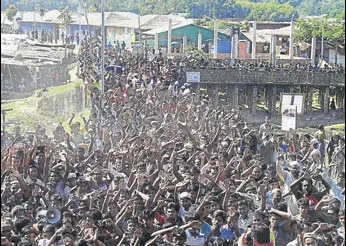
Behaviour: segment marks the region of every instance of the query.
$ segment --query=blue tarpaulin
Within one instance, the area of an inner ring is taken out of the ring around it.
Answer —
[[[218,53],[224,54],[227,53],[231,53],[231,41],[227,40],[221,40],[223,41],[218,41]]]

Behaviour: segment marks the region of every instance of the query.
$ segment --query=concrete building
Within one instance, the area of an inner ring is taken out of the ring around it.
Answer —
[[[192,20],[186,20],[185,23],[180,24],[172,25],[172,33],[171,37],[172,45],[172,54],[182,53],[184,49],[186,49],[189,47],[201,48],[207,45],[210,53],[211,51],[211,47],[213,42],[214,30],[213,30],[196,25],[192,23]],[[168,44],[168,20],[165,24],[158,28],[147,31],[142,34],[146,37],[146,46],[150,48],[154,48],[156,39],[158,49],[165,50]],[[230,41],[230,36],[223,33],[218,32],[218,43],[225,41]],[[219,46],[218,50],[223,48]],[[157,36],[157,38],[154,37]]]

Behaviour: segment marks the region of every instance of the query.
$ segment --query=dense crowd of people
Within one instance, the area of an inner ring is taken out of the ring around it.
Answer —
[[[160,53],[154,57],[132,56],[125,47],[108,49],[105,61],[105,76],[104,95],[100,95],[101,62],[99,41],[88,38],[81,41],[78,74],[90,90],[91,112],[89,117],[81,116],[82,122],[76,121],[73,114],[67,128],[56,122],[56,127],[51,137],[43,126],[39,126],[32,132],[23,133],[18,126],[13,134],[4,131],[1,140],[1,245],[99,245],[137,246],[152,245],[202,246],[217,245],[296,246],[345,245],[344,229],[345,138],[341,135],[328,136],[322,125],[313,134],[299,134],[294,131],[283,132],[266,117],[263,124],[257,125],[244,121],[240,109],[232,109],[226,106],[215,107],[211,98],[194,94],[184,80],[181,61],[165,60]]]

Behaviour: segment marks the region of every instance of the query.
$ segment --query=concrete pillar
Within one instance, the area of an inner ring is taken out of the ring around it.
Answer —
[[[168,22],[168,39],[167,43],[168,41],[167,46],[167,57],[170,56],[171,52],[172,35],[172,19],[169,19]]]
[[[233,100],[232,106],[234,109],[238,109],[239,103],[238,93],[239,91],[238,85],[233,85],[232,98],[232,102]]]
[[[314,67],[315,64],[316,58],[316,36],[314,36],[312,37],[311,52],[311,63]]]
[[[235,34],[234,35],[234,46],[235,50],[234,48],[235,53],[234,55],[235,59],[238,59],[239,55],[239,34],[237,33]]]
[[[344,90],[340,90],[342,89],[340,87],[339,98],[337,102],[338,104],[338,108],[343,109],[344,109],[344,101],[345,97]]]
[[[294,54],[294,44],[293,46],[294,40],[294,23],[292,19],[290,29],[290,38],[289,53],[289,59],[292,60],[293,60]]]
[[[201,50],[202,48],[202,33],[199,32],[198,35],[198,50]]]
[[[277,86],[273,86],[272,89],[271,100],[272,108],[271,113],[275,113],[276,111],[276,98],[277,90]]]
[[[214,47],[213,58],[216,59],[217,59],[217,51],[218,47],[217,43],[218,39],[218,25],[217,20],[214,20]]]
[[[319,91],[318,96],[318,100],[320,107],[323,111],[324,108],[323,97],[324,94],[323,93],[323,88],[319,87],[318,89]]]
[[[219,81],[216,82],[218,82],[215,87],[215,91],[216,105],[219,105],[220,101],[219,92]]]
[[[186,52],[187,48],[187,38],[186,34],[184,34],[183,39],[183,52]]]
[[[313,87],[309,87],[307,95],[308,99],[307,104],[307,112],[312,112],[313,110],[312,106],[313,98],[313,91],[314,93]]]
[[[155,33],[154,41],[154,45],[155,53],[157,53],[159,49],[159,42],[158,33]]]
[[[326,87],[324,91],[324,114],[327,114],[329,110],[329,102],[330,98],[329,87]]]
[[[253,37],[252,44],[252,52],[251,57],[252,59],[256,59],[256,32],[257,26],[256,21],[253,22],[253,26],[252,39]]]
[[[235,36],[232,32],[231,30],[231,60],[233,63],[236,58],[235,57]]]
[[[341,91],[340,93],[339,88],[335,88],[335,96],[336,106],[337,108],[341,108],[340,105],[341,107],[340,103],[341,99],[340,101]]]
[[[257,86],[253,86],[252,89],[252,96],[251,100],[252,98],[251,105],[251,112],[253,115],[256,114],[257,98],[258,89]]]
[[[275,65],[276,51],[276,35],[271,35],[271,58],[273,65]]]
[[[267,108],[268,106],[268,104],[269,100],[268,100],[270,93],[268,89],[268,86],[264,86],[263,92],[263,96],[264,104]]]
[[[268,109],[269,112],[273,111],[272,110],[272,99],[271,101],[272,95],[272,86],[268,85],[266,88],[266,92],[265,96],[266,100],[266,105]]]

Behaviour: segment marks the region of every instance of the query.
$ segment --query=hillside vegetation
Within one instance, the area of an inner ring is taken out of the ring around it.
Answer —
[[[131,11],[142,15],[151,14],[186,13],[189,17],[198,18],[205,16],[215,18],[243,18],[249,20],[274,21],[289,21],[300,16],[306,16],[326,14],[330,17],[334,17],[344,12],[345,4],[345,0],[120,0],[105,0],[106,11]],[[14,4],[18,10],[34,10],[36,4],[37,11],[46,11],[52,9],[60,9],[68,5],[73,10],[82,9],[83,12],[88,11],[100,11],[100,1],[96,0],[87,0],[83,1],[75,0],[47,0],[49,1],[39,0],[34,1],[26,0],[1,0],[1,11],[6,10],[10,4]]]

